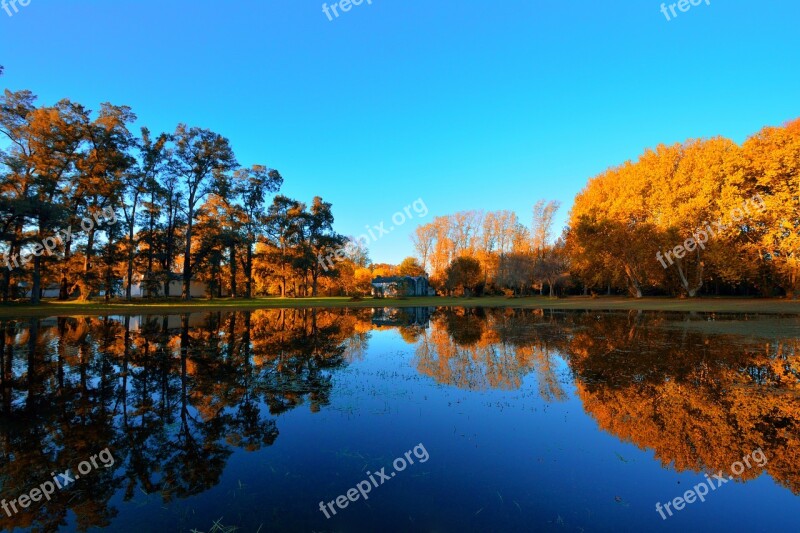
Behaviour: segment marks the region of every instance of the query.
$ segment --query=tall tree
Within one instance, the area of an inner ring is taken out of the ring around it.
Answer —
[[[771,265],[776,277],[776,284],[791,298],[800,298],[800,118],[779,127],[766,127],[746,141],[743,148],[746,170],[743,181],[738,188],[739,194],[724,198],[723,202],[728,212],[738,209],[742,210],[742,195],[754,199],[752,208],[736,226],[740,239],[740,247],[747,251],[749,255]]]
[[[436,232],[435,227],[431,224],[426,224],[417,227],[411,238],[413,244],[421,263],[423,269],[427,271],[429,264],[429,259],[434,247],[436,236]]]
[[[324,201],[318,196],[313,199],[310,211],[308,215],[308,246],[307,250],[308,266],[312,281],[312,296],[317,296],[319,276],[334,276],[335,270],[325,268],[319,259],[344,248],[345,241],[344,237],[335,233],[333,229],[334,218],[331,203]]]
[[[75,189],[75,204],[80,206],[82,215],[81,230],[87,234],[87,241],[84,257],[84,268],[75,285],[81,289],[81,299],[88,299],[97,286],[102,285],[101,279],[93,269],[93,258],[95,251],[95,241],[100,228],[98,223],[101,219],[116,222],[116,216],[103,216],[112,213],[124,203],[125,185],[124,178],[136,163],[128,151],[135,145],[135,141],[127,126],[137,119],[128,106],[115,106],[104,102],[94,121],[84,123],[82,131],[85,150],[81,151],[75,163],[78,175],[77,185]],[[106,237],[111,238],[122,233],[115,231],[106,231]]]
[[[34,185],[36,166],[33,155],[32,133],[29,127],[29,119],[35,108],[36,97],[29,91],[13,92],[6,90],[0,98],[0,132],[10,144],[9,148],[0,152],[2,167],[0,198],[0,236],[6,244],[5,259],[3,267],[2,299],[7,302],[11,295],[12,277],[21,271],[15,264],[15,259],[22,252],[22,248],[27,242],[23,233],[26,221],[33,212],[34,207],[31,192]]]
[[[265,258],[271,265],[271,269],[279,280],[280,294],[284,298],[287,294],[287,284],[292,275],[292,267],[297,258],[298,245],[302,241],[303,221],[305,210],[305,205],[284,195],[277,195],[268,209],[265,221],[265,229],[270,245]]]
[[[267,194],[278,192],[283,182],[283,178],[277,170],[259,165],[255,165],[248,169],[239,169],[235,175],[237,191],[242,200],[242,208],[244,212],[243,229],[245,234],[244,243],[246,248],[245,269],[246,285],[245,298],[252,298],[253,292],[253,255],[258,236],[263,232],[267,217]]]
[[[125,175],[126,199],[122,210],[125,220],[127,235],[127,262],[125,296],[127,300],[131,300],[134,271],[134,260],[138,245],[138,240],[135,231],[137,220],[137,210],[139,206],[145,199],[145,195],[150,194],[150,204],[144,207],[148,212],[145,219],[148,235],[152,236],[154,230],[156,209],[155,197],[158,193],[158,179],[165,169],[167,161],[167,144],[170,136],[163,133],[154,139],[148,129],[144,127],[141,130],[141,138],[137,144],[139,152],[139,165]],[[152,272],[153,252],[151,244],[147,269],[141,283],[145,285],[151,282]]]
[[[183,261],[183,299],[187,300],[191,298],[190,290],[192,275],[191,257],[192,253],[192,229],[196,214],[197,207],[204,197],[213,191],[217,181],[238,166],[228,140],[220,135],[209,130],[195,127],[189,128],[181,123],[177,128],[174,135],[175,148],[170,163],[170,171],[180,179],[184,188],[183,211],[186,217],[185,243]]]
[[[553,229],[554,219],[561,204],[557,201],[550,201],[540,200],[533,206],[533,219],[531,228],[531,232],[533,249],[538,252],[544,250],[550,243]]]
[[[33,257],[31,303],[38,303],[40,299],[42,271],[44,261],[40,244],[46,239],[52,237],[69,222],[67,202],[63,202],[64,194],[70,188],[72,183],[79,183],[84,176],[79,161],[86,158],[86,151],[79,150],[88,137],[89,125],[88,112],[83,107],[68,100],[62,100],[53,107],[39,108],[31,112],[28,116],[30,151],[34,169],[32,186],[30,190],[32,235],[34,243],[32,249]]]

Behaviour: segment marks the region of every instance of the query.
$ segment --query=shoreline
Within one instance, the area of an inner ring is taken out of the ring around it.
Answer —
[[[0,318],[121,314],[156,315],[214,311],[242,311],[263,309],[350,308],[425,307],[504,308],[564,310],[619,311],[657,311],[723,313],[746,313],[800,315],[800,300],[769,298],[744,298],[728,297],[691,299],[657,298],[634,299],[623,297],[572,297],[556,299],[540,296],[518,298],[492,297],[469,298],[455,297],[366,298],[356,302],[346,297],[287,298],[226,299],[179,301],[127,302],[123,301],[99,302],[72,302],[45,301],[37,305],[25,303],[0,304]]]

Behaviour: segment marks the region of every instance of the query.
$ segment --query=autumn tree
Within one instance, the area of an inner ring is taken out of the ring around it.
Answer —
[[[180,123],[174,134],[175,146],[170,163],[170,171],[181,180],[184,192],[182,210],[186,218],[185,243],[183,261],[183,299],[190,299],[190,287],[192,275],[191,255],[192,251],[192,230],[196,215],[197,207],[204,197],[212,192],[218,181],[227,173],[234,170],[238,165],[228,140],[220,135],[209,130],[195,127],[190,128]]]
[[[436,238],[436,231],[432,224],[426,224],[417,227],[411,237],[412,242],[416,252],[420,260],[422,268],[427,271],[429,263],[429,258],[433,251],[434,245]]]
[[[463,256],[455,259],[447,268],[445,272],[446,278],[446,286],[451,291],[457,288],[461,288],[465,296],[467,296],[476,291],[477,287],[481,280],[481,267],[479,262],[471,257]]]
[[[0,98],[0,133],[10,145],[7,149],[1,152],[2,164],[0,199],[0,234],[5,244],[2,291],[3,301],[8,301],[11,296],[12,278],[24,274],[17,263],[15,268],[14,258],[19,256],[29,239],[25,234],[26,221],[33,215],[34,205],[31,195],[35,180],[36,164],[33,157],[33,139],[29,124],[30,118],[35,109],[35,96],[29,91],[13,92],[6,90]]]
[[[308,229],[307,233],[306,254],[308,261],[308,268],[312,283],[312,296],[316,296],[320,276],[334,276],[335,269],[326,268],[320,259],[343,249],[346,241],[344,237],[336,233],[333,228],[334,220],[331,203],[323,201],[319,196],[313,198],[311,207],[306,217]]]
[[[419,263],[416,258],[412,257],[407,257],[402,261],[398,267],[398,271],[399,275],[404,276],[410,276],[414,277],[419,276],[425,276],[426,274],[424,268]]]
[[[146,263],[145,279],[142,280],[143,284],[151,282],[153,263],[153,248],[152,236],[154,232],[156,216],[159,212],[156,197],[159,193],[158,182],[166,168],[168,159],[167,144],[170,137],[164,133],[154,138],[147,127],[143,127],[137,145],[139,152],[139,162],[137,166],[125,175],[126,199],[123,203],[122,212],[124,217],[127,235],[127,259],[125,295],[127,300],[132,300],[132,289],[134,274],[134,262],[136,257],[139,241],[136,231],[137,222],[145,222],[146,234],[151,237],[148,248],[148,259]],[[144,206],[146,213],[142,221],[137,218],[139,205],[145,203],[148,193],[150,197],[150,203]]]
[[[243,222],[245,253],[245,273],[246,281],[245,298],[253,298],[253,257],[258,236],[262,234],[267,218],[267,194],[278,192],[283,182],[283,178],[277,170],[254,164],[251,168],[237,170],[234,176],[236,193],[241,197],[244,217]]]
[[[729,212],[742,208],[741,196],[755,199],[752,204],[759,204],[737,224],[738,233],[741,238],[740,245],[750,256],[769,263],[772,267],[777,285],[794,298],[800,297],[800,118],[779,127],[767,127],[748,139],[743,146],[745,173],[741,182],[736,184],[740,194],[726,196],[723,201]]]
[[[287,283],[291,280],[293,266],[299,258],[298,251],[300,242],[302,242],[303,220],[305,209],[305,205],[284,195],[278,195],[273,198],[273,203],[269,206],[265,220],[265,230],[267,235],[268,245],[267,253],[263,256],[267,263],[266,272],[273,275],[279,279],[280,296],[285,297],[287,293]]]
[[[106,137],[90,123],[88,110],[68,100],[63,100],[52,107],[44,107],[32,110],[27,117],[27,137],[32,171],[30,175],[33,179],[28,191],[31,208],[27,220],[33,246],[29,252],[33,254],[31,274],[31,303],[38,303],[40,299],[43,267],[54,258],[42,254],[41,243],[78,217],[80,212],[90,215],[91,201],[87,202],[83,194],[84,187],[88,182],[105,176],[114,180],[117,168],[110,168],[111,173],[106,174],[106,165],[100,162],[106,148],[118,154],[114,136]],[[87,149],[81,149],[84,143],[91,140],[93,131],[98,133],[97,153],[93,154]],[[92,267],[84,261],[84,273]],[[94,236],[90,230],[87,235]],[[71,208],[73,217],[69,217]],[[80,162],[88,162],[85,166]]]
[[[515,252],[503,254],[499,259],[497,278],[497,283],[511,291],[512,295],[524,295],[534,282],[534,271],[536,264],[536,259],[531,253]]]

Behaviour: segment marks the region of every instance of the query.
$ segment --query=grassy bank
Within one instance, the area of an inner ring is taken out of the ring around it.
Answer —
[[[430,297],[399,299],[377,299],[367,298],[361,301],[353,301],[348,298],[335,298],[322,297],[291,299],[287,298],[227,299],[198,299],[187,302],[177,300],[142,302],[113,301],[108,303],[98,301],[86,302],[69,302],[45,301],[38,305],[24,303],[0,304],[0,317],[9,318],[28,316],[128,314],[157,314],[211,311],[223,311],[250,310],[266,308],[308,308],[312,307],[329,308],[408,307],[427,306],[540,308],[547,309],[630,310],[716,312],[759,313],[772,314],[800,314],[800,301],[777,299],[714,298],[693,299],[647,298],[638,300],[618,297],[585,298],[577,297],[558,299],[535,297],[509,299],[504,297],[459,298],[439,297]]]

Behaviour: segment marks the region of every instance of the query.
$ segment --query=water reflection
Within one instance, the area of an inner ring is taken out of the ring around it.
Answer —
[[[516,391],[528,376],[535,376],[539,394],[545,402],[567,401],[566,383],[570,381],[584,409],[606,432],[654,453],[664,466],[693,471],[727,470],[730,464],[760,447],[769,459],[766,469],[775,482],[800,495],[800,401],[800,362],[797,335],[788,335],[797,319],[783,319],[781,333],[772,333],[773,319],[751,320],[757,327],[746,335],[723,334],[704,323],[707,317],[634,313],[553,313],[534,310],[420,309],[396,310],[261,310],[253,312],[134,317],[80,317],[0,321],[0,390],[1,497],[11,501],[27,489],[108,446],[113,450],[119,469],[95,472],[74,489],[25,512],[2,517],[2,526],[54,530],[67,523],[68,511],[74,512],[76,529],[113,525],[118,505],[110,501],[116,495],[128,503],[138,493],[158,498],[163,505],[198,495],[217,485],[234,450],[254,451],[271,446],[281,437],[278,416],[303,406],[314,414],[330,404],[337,373],[363,360],[374,331],[395,330],[414,353],[412,364],[423,378],[470,393],[488,390]],[[559,376],[558,357],[566,359],[571,373]],[[744,470],[743,481],[760,475],[761,468]]]
[[[115,515],[107,500],[121,488],[127,501],[138,490],[157,495],[166,503],[203,492],[217,483],[233,447],[254,450],[273,444],[279,433],[273,416],[307,403],[313,412],[327,403],[331,388],[331,372],[343,365],[354,340],[367,334],[356,329],[364,319],[349,313],[280,310],[263,312],[173,316],[100,318],[88,317],[22,321],[6,320],[0,323],[2,382],[2,416],[0,420],[2,497],[11,500],[33,481],[50,479],[49,473],[78,463],[108,444],[117,458],[125,458],[123,469],[101,476],[91,476],[80,487],[83,494],[56,497],[33,512],[3,517],[3,526],[26,528],[38,524],[48,531],[63,523],[68,509],[75,511],[79,528],[108,526]]]

